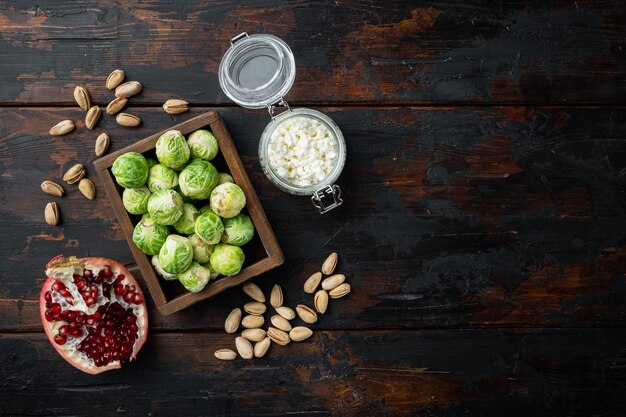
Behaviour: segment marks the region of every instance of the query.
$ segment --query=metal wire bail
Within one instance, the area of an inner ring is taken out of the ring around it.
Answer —
[[[343,203],[341,196],[341,190],[339,186],[335,184],[333,184],[316,191],[311,198],[313,205],[319,209],[320,214],[323,214],[339,206]],[[329,198],[332,197],[332,201],[330,204],[326,204],[324,200]]]

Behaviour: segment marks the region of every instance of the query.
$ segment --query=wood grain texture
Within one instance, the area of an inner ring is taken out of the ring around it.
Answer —
[[[307,198],[287,195],[270,184],[261,171],[256,156],[259,136],[268,120],[266,113],[235,108],[220,109],[287,260],[280,268],[256,280],[267,293],[275,281],[282,284],[288,306],[313,300],[301,290],[305,279],[318,268],[329,252],[336,251],[341,255],[338,270],[346,274],[354,292],[348,298],[334,302],[315,328],[430,328],[476,326],[623,326],[626,295],[626,200],[624,191],[626,164],[626,109],[501,107],[485,108],[444,108],[323,108],[342,128],[348,147],[347,166],[339,181],[345,195],[344,207],[320,217]],[[67,185],[67,196],[58,199],[63,223],[54,229],[42,223],[43,207],[50,198],[38,189],[42,179],[58,179],[69,165],[84,161],[92,178],[93,144],[101,129],[110,133],[113,151],[206,109],[199,108],[174,118],[157,109],[133,108],[144,122],[139,130],[121,128],[110,118],[103,118],[96,132],[87,132],[79,123],[77,132],[63,137],[50,137],[46,130],[60,119],[77,117],[78,109],[1,109],[0,143],[1,231],[0,295],[0,330],[39,330],[36,299],[43,278],[42,267],[55,253],[84,256],[96,254],[131,263],[131,254],[106,199],[101,195],[93,202],[84,199],[75,188]],[[227,311],[246,302],[240,289],[233,289],[165,320],[152,313],[153,329],[221,329]]]
[[[127,415],[262,416],[299,414],[329,416],[362,415],[373,416],[456,416],[460,415],[555,416],[622,416],[625,405],[625,330],[539,330],[520,331],[473,330],[424,332],[352,331],[316,332],[310,340],[284,347],[272,344],[266,358],[220,362],[211,355],[216,349],[234,346],[234,335],[199,333],[151,334],[137,361],[125,369],[94,376],[82,374],[60,359],[42,334],[0,335],[0,362],[6,378],[0,391],[3,415],[38,415],[55,416],[80,414],[86,416]]]
[[[626,69],[626,13],[620,2],[582,1],[501,2],[496,5],[480,0],[447,2],[385,1],[334,2],[328,1],[262,1],[245,4],[231,1],[200,2],[192,1],[163,2],[45,1],[36,3],[13,1],[0,3],[0,55],[5,63],[0,74],[0,103],[72,103],[71,91],[77,83],[86,86],[97,103],[106,104],[113,96],[103,85],[112,69],[123,68],[128,79],[141,81],[145,91],[130,100],[135,103],[161,103],[170,98],[181,98],[195,104],[230,103],[218,86],[217,68],[231,38],[241,32],[274,34],[284,39],[295,53],[297,68],[295,86],[286,98],[292,103],[414,103],[418,102],[519,103],[624,102],[626,87],[622,80]]]

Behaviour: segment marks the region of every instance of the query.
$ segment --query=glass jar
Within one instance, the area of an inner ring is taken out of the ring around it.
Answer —
[[[295,79],[295,60],[292,52],[286,43],[275,36],[263,34],[249,35],[245,32],[230,40],[231,45],[220,63],[218,76],[221,88],[228,97],[243,107],[252,109],[267,108],[272,119],[262,133],[259,145],[259,160],[264,173],[272,183],[280,189],[290,194],[311,196],[311,201],[322,214],[342,204],[340,187],[335,183],[344,168],[346,157],[346,145],[342,132],[333,120],[324,113],[308,108],[291,109],[284,97],[289,91]],[[336,154],[331,167],[321,181],[309,185],[298,185],[279,175],[271,163],[268,155],[272,135],[283,122],[301,117],[320,124],[329,132]],[[277,107],[284,107],[285,111],[277,115]]]

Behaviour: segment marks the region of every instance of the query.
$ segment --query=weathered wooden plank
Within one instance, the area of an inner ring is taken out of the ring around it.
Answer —
[[[287,99],[291,102],[358,103],[473,102],[498,103],[625,102],[626,50],[626,13],[619,1],[579,1],[505,2],[496,6],[480,0],[452,2],[378,1],[347,2],[309,1],[288,2],[264,1],[244,5],[231,1],[200,2],[194,1],[128,3],[125,2],[76,1],[4,2],[0,7],[0,103],[70,103],[74,84],[86,84],[98,102],[105,103],[112,96],[103,86],[108,72],[119,67],[146,86],[143,93],[132,100],[137,103],[160,102],[175,96],[197,103],[229,103],[217,84],[217,68],[231,38],[243,31],[275,34],[289,43],[297,59],[297,80]]]
[[[509,326],[568,326],[625,325],[626,271],[625,233],[626,108],[496,108],[324,109],[340,124],[348,142],[348,162],[339,183],[343,187],[345,202],[342,208],[320,217],[305,197],[288,196],[273,187],[262,173],[256,157],[259,136],[268,118],[264,111],[245,111],[237,108],[217,109],[224,117],[287,260],[284,266],[256,280],[268,292],[274,282],[283,282],[286,303],[312,302],[300,287],[331,250],[340,252],[340,267],[354,287],[350,297],[336,302],[316,326],[324,328],[436,327],[486,325]],[[173,118],[156,109],[132,108],[145,121],[139,129],[121,128],[105,116],[96,132],[87,132],[81,127],[72,135],[51,138],[46,131],[60,119],[81,115],[72,109],[0,109],[0,131],[0,236],[0,330],[39,329],[36,301],[45,262],[57,253],[106,256],[125,262],[133,260],[104,194],[92,202],[83,198],[75,187],[66,185],[67,195],[58,201],[64,222],[55,229],[43,224],[43,206],[51,198],[38,190],[42,179],[58,179],[74,162],[92,162],[94,139],[102,128],[110,133],[115,150],[203,111],[199,109]],[[152,314],[153,329],[216,329],[222,326],[226,312],[247,298],[236,288],[167,319]]]
[[[0,401],[3,415],[73,415],[98,416],[122,413],[129,415],[262,416],[295,414],[331,416],[407,416],[422,415],[455,416],[462,415],[509,416],[617,416],[622,414],[626,403],[625,343],[626,335],[623,329],[553,330],[503,331],[490,330],[417,332],[347,331],[318,332],[308,341],[283,347],[272,345],[266,357],[249,361],[220,362],[212,356],[215,349],[233,346],[233,335],[206,333],[152,334],[137,361],[125,369],[92,376],[81,373],[59,358],[42,334],[0,335],[0,360],[4,382],[0,387]]]

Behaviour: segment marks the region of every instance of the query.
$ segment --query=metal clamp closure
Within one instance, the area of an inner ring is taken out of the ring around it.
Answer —
[[[241,39],[245,37],[247,38],[250,36],[246,33],[248,32],[243,32],[238,35],[232,38],[230,41],[231,46],[236,42]]]
[[[313,205],[319,209],[320,214],[323,214],[339,206],[343,203],[341,196],[341,188],[337,185],[333,184],[316,191],[311,198]],[[331,196],[333,201],[327,204],[323,201],[329,199]]]
[[[275,120],[276,115],[275,114],[275,110],[277,106],[281,106],[286,107],[286,111],[291,111],[290,107],[286,100],[285,100],[281,97],[280,101],[274,104],[267,104],[268,111],[273,121],[274,120]]]

